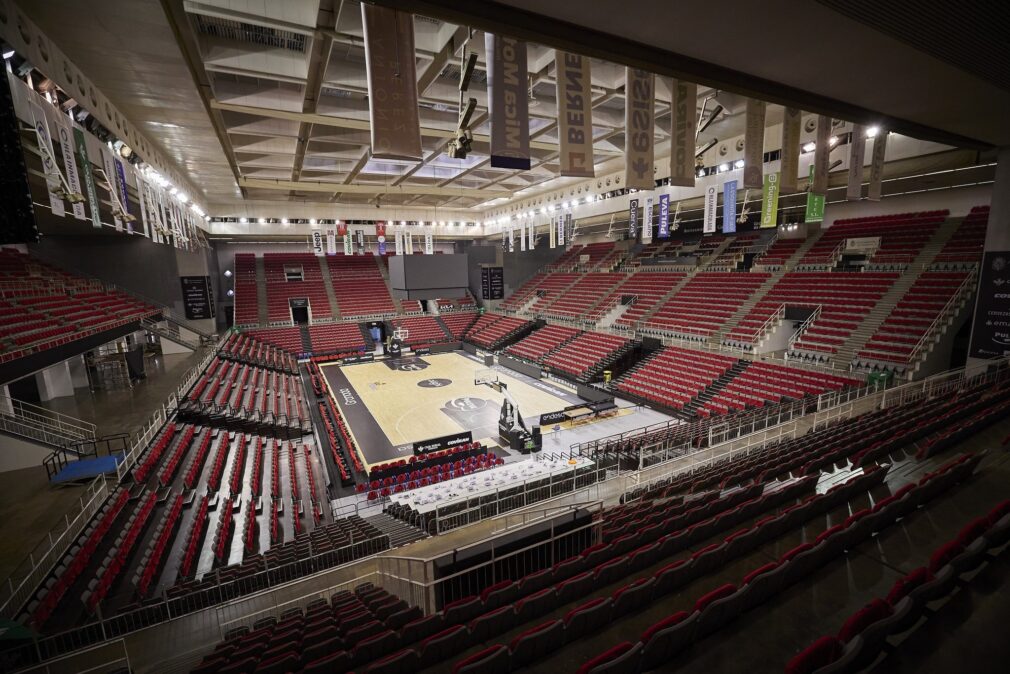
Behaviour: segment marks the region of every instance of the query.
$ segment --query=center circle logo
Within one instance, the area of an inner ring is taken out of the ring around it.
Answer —
[[[451,384],[453,380],[441,378],[429,378],[417,382],[417,386],[425,388],[438,388],[447,386]]]

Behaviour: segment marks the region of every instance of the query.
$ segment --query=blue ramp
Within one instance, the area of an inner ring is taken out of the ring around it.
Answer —
[[[89,480],[101,474],[107,474],[116,471],[118,464],[123,460],[123,454],[115,454],[115,455],[92,458],[86,458],[71,462],[65,466],[50,480],[51,484],[69,483]]]

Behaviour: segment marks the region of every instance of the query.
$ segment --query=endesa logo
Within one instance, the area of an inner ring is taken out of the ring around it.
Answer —
[[[344,405],[353,405],[358,404],[353,394],[348,388],[343,388],[339,391],[344,401]]]

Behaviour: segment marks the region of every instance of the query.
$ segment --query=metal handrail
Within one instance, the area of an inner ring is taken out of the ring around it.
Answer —
[[[760,340],[770,332],[772,323],[773,324],[785,318],[786,303],[782,303],[775,311],[761,326],[752,337],[751,344],[756,346]]]
[[[923,349],[936,335],[942,325],[956,309],[964,299],[964,293],[974,287],[976,270],[972,269],[921,337],[907,360],[908,364],[915,363]]]
[[[0,422],[8,429],[13,425],[22,425],[34,431],[41,431],[55,440],[68,441],[94,438],[96,430],[95,424],[36,405],[19,400],[4,394],[0,396]]]
[[[794,348],[794,344],[798,341],[814,321],[820,316],[823,305],[818,304],[810,315],[805,319],[796,332],[792,335],[788,341],[787,349],[787,353]]]

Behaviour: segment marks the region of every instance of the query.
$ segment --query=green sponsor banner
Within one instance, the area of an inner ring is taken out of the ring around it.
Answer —
[[[102,224],[100,220],[99,207],[100,203],[97,194],[93,177],[92,168],[87,151],[85,137],[82,131],[76,127],[73,129],[76,152],[80,158],[83,176],[92,217],[93,228],[101,228]]]
[[[822,222],[824,218],[826,196],[822,194],[818,194],[811,191],[813,183],[814,168],[811,166],[810,171],[805,215],[804,222]]]
[[[761,227],[766,228],[777,227],[777,215],[778,209],[780,174],[777,172],[764,175]]]

